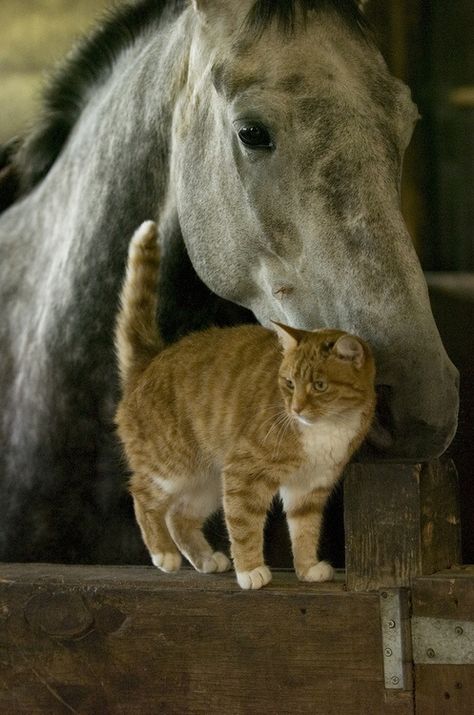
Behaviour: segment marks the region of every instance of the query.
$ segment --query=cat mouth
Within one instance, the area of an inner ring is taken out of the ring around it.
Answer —
[[[298,422],[306,426],[312,426],[314,423],[314,421],[307,418],[301,415],[294,415],[294,416]]]

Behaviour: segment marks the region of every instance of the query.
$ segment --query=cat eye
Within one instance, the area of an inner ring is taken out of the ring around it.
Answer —
[[[294,384],[292,380],[288,378],[285,378],[285,382],[287,387],[291,390],[295,389],[294,388]]]
[[[327,389],[328,385],[326,381],[324,380],[318,380],[313,383],[313,388],[318,392],[323,392]]]

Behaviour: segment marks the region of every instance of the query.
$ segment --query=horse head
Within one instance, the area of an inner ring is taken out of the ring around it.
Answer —
[[[377,382],[389,396],[391,455],[408,458],[428,458],[442,454],[454,436],[458,407],[458,373],[445,352],[431,312],[425,280],[400,210],[400,185],[403,156],[419,114],[406,85],[391,75],[373,42],[356,3],[315,0],[270,3],[263,0],[195,0],[184,16],[192,35],[183,86],[175,108],[172,132],[171,176],[177,214],[190,258],[201,279],[218,295],[249,308],[264,326],[272,319],[306,329],[330,326],[356,333],[372,344],[377,359]]]

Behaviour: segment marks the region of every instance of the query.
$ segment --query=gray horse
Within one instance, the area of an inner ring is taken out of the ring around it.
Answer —
[[[150,217],[159,221],[164,250],[160,323],[167,340],[210,323],[227,324],[255,318],[268,326],[270,318],[304,328],[333,326],[359,334],[374,346],[380,383],[387,397],[385,444],[389,457],[431,458],[444,452],[455,432],[458,404],[457,373],[444,351],[430,309],[425,282],[399,209],[402,159],[418,115],[406,86],[391,76],[374,44],[355,0],[142,0],[110,17],[63,65],[47,92],[43,116],[12,157],[17,200],[0,215],[1,285],[1,505],[0,558],[21,560],[136,561],[142,552],[124,498],[124,469],[114,432],[113,416],[118,386],[111,338],[128,242],[139,222]]]

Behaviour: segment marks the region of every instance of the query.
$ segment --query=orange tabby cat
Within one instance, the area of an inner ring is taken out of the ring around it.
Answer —
[[[202,532],[203,522],[223,504],[237,579],[243,589],[257,589],[269,583],[271,574],[263,559],[263,532],[267,511],[274,495],[279,491],[287,516],[296,573],[304,581],[326,581],[334,575],[331,565],[316,558],[322,510],[346,463],[367,434],[374,414],[374,363],[369,347],[360,339],[338,330],[303,331],[275,323],[276,333],[259,325],[220,329],[214,328],[187,336],[165,350],[156,327],[156,289],[159,260],[155,223],[145,222],[132,239],[117,325],[116,340],[123,394],[115,419],[133,474],[130,484],[138,524],[154,565],[166,572],[179,570],[182,553],[198,571],[207,573],[230,569],[230,561],[222,552],[213,552]]]

